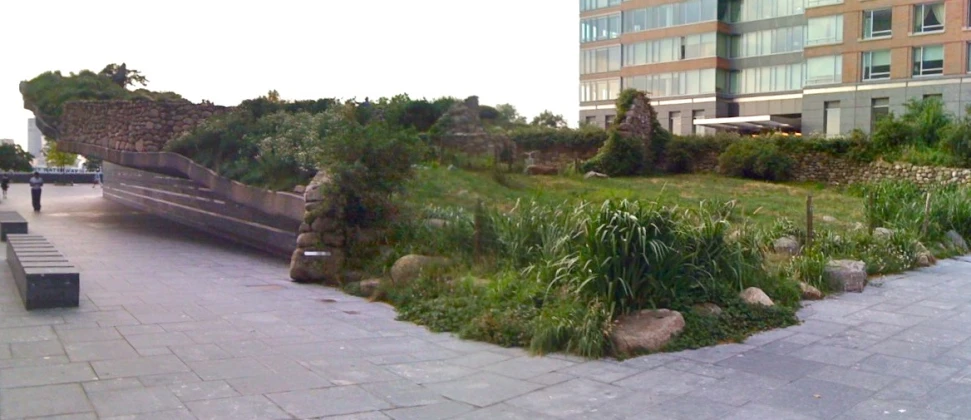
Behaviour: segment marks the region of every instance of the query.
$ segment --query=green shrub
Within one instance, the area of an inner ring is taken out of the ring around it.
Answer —
[[[584,126],[579,129],[555,128],[544,126],[520,126],[507,131],[509,139],[517,145],[521,151],[544,150],[559,148],[581,151],[597,149],[604,145],[607,138],[607,132],[595,126]]]
[[[584,163],[583,171],[595,170],[611,176],[629,176],[636,175],[642,172],[644,160],[644,149],[641,141],[623,136],[613,128],[608,135],[607,140],[596,156]]]
[[[694,163],[698,157],[710,154],[720,155],[732,142],[738,141],[738,135],[733,133],[720,133],[710,136],[673,136],[667,144],[662,155],[663,171],[670,173],[690,173],[695,171]]]
[[[949,153],[953,158],[956,164],[963,167],[971,167],[971,105],[966,110],[965,116],[956,122],[945,138],[943,144],[943,149]]]
[[[942,101],[936,98],[927,98],[920,100],[911,98],[905,105],[907,110],[900,119],[905,123],[910,125],[912,134],[911,144],[932,147],[937,146],[946,136],[954,117],[946,110]]]
[[[782,152],[775,142],[756,140],[742,140],[731,144],[719,158],[719,169],[725,175],[752,179],[772,181],[785,181],[790,179],[794,162],[786,153]]]

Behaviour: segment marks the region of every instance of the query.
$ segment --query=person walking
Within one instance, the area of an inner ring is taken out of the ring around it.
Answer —
[[[29,184],[31,189],[32,199],[32,204],[35,212],[39,212],[41,209],[41,195],[43,184],[43,180],[40,176],[39,172],[34,171],[33,175],[29,180]]]
[[[100,168],[99,168],[97,172],[95,173],[94,178],[94,182],[92,186],[93,190],[96,186],[101,186],[103,189],[103,174]]]
[[[10,179],[9,172],[5,172],[0,179],[0,189],[2,189],[2,198],[5,199],[7,198],[7,192],[9,187]]]

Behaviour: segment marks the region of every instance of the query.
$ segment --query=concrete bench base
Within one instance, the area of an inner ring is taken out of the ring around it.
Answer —
[[[8,234],[28,234],[28,224],[26,220],[16,212],[0,212],[0,241],[6,241]]]
[[[25,306],[26,310],[72,307],[79,307],[80,281],[78,268],[72,264],[45,239],[39,235],[11,234],[7,238],[7,259]]]

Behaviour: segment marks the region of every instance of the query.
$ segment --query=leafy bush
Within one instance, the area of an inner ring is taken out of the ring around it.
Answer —
[[[595,170],[611,176],[629,176],[641,173],[643,169],[644,157],[643,145],[641,141],[623,136],[613,128],[609,133],[605,143],[596,156],[584,163],[583,171]]]
[[[661,160],[664,164],[664,171],[670,173],[690,173],[695,170],[694,163],[699,156],[710,154],[720,154],[733,142],[739,140],[739,135],[732,133],[719,133],[711,136],[673,136],[666,146]]]
[[[892,114],[881,119],[877,124],[874,131],[871,136],[875,146],[880,150],[884,152],[891,151],[911,143],[915,135],[910,124]]]
[[[584,126],[579,129],[555,128],[544,126],[521,126],[508,131],[508,136],[511,141],[518,145],[519,149],[524,151],[539,150],[546,150],[556,148],[562,148],[576,150],[587,150],[599,148],[604,144],[607,138],[607,132],[595,126]]]
[[[901,119],[904,123],[910,125],[913,136],[911,140],[912,144],[932,147],[937,146],[940,141],[945,138],[954,117],[946,110],[942,101],[936,98],[927,98],[920,100],[911,98],[905,105],[906,110]]]
[[[774,142],[761,141],[757,140],[742,140],[731,144],[719,158],[719,168],[724,175],[754,179],[772,181],[785,181],[790,179],[792,168],[794,164],[792,158],[780,150]]]
[[[949,132],[943,143],[943,149],[950,154],[958,165],[966,167],[971,166],[971,107],[968,107],[964,117],[957,121]]]

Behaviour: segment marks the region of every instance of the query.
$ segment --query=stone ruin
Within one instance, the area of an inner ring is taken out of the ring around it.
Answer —
[[[341,223],[343,209],[341,203],[328,199],[326,192],[330,179],[326,173],[319,172],[304,191],[305,207],[305,218],[299,229],[299,234],[296,241],[296,248],[291,257],[290,278],[297,282],[323,282],[331,284],[338,284],[345,259],[345,232]]]
[[[477,96],[471,96],[463,101],[455,104],[440,118],[438,124],[441,131],[437,134],[439,145],[446,149],[477,155],[484,155],[495,156],[503,148],[510,148],[515,157],[515,145],[504,136],[487,132],[484,127],[480,118],[479,100]]]

